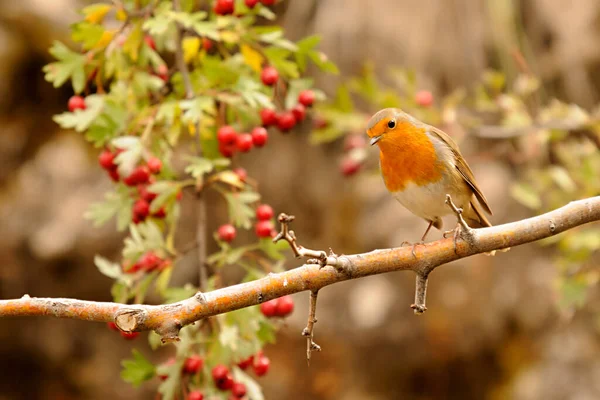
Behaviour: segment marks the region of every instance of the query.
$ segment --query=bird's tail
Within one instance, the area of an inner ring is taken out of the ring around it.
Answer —
[[[470,201],[470,207],[464,215],[466,221],[470,227],[475,228],[488,227],[492,226],[491,222],[488,220],[480,206],[476,201]]]

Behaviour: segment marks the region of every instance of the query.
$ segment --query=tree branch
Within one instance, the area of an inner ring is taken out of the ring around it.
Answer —
[[[128,331],[155,330],[165,341],[176,340],[180,328],[204,318],[259,304],[278,297],[303,291],[317,292],[321,288],[341,281],[394,271],[412,270],[419,276],[426,276],[438,266],[476,254],[517,246],[546,238],[587,223],[600,220],[600,196],[576,201],[551,212],[531,218],[498,226],[472,230],[472,240],[466,241],[460,239],[456,242],[451,238],[444,239],[418,246],[414,257],[411,248],[404,247],[372,251],[368,253],[327,257],[327,264],[336,268],[321,267],[317,264],[308,264],[250,282],[239,284],[205,293],[200,292],[190,298],[177,303],[164,305],[131,305],[85,301],[70,299],[32,298],[26,295],[19,299],[0,301],[0,317],[17,316],[51,316],[101,322],[114,321],[121,330]]]

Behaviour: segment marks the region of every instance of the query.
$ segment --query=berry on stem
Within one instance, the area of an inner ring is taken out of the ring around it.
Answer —
[[[298,100],[298,102],[306,107],[309,107],[313,105],[315,100],[315,95],[313,91],[311,90],[304,90],[299,93]]]
[[[147,162],[147,165],[151,173],[156,174],[160,173],[160,172],[162,168],[162,161],[159,159],[155,157],[150,157]]]
[[[277,119],[277,125],[279,129],[283,132],[287,132],[293,128],[296,124],[297,121],[295,116],[293,112],[289,111],[286,111],[279,115]]]
[[[251,356],[246,359],[239,362],[238,363],[237,365],[240,369],[245,370],[250,366],[253,364],[254,356]]]
[[[261,147],[265,145],[267,143],[268,139],[268,131],[263,127],[257,127],[252,130],[251,135],[253,144],[257,147]]]
[[[360,170],[361,164],[357,161],[351,158],[347,158],[343,160],[342,161],[340,165],[340,169],[343,175],[346,176],[351,176],[355,174]]]
[[[263,303],[260,306],[260,310],[263,315],[268,318],[272,317],[276,315],[277,305],[279,299],[274,299]]]
[[[149,203],[153,201],[157,196],[157,194],[149,191],[147,188],[147,185],[141,184],[137,186],[137,190],[140,197],[140,198],[145,200]]]
[[[229,370],[228,369],[225,365],[220,364],[212,368],[211,373],[212,377],[215,382],[223,379],[229,374]]]
[[[236,146],[239,151],[244,153],[250,151],[253,145],[253,136],[247,133],[243,133],[237,136]]]
[[[163,206],[154,213],[150,215],[153,217],[161,219],[166,217],[166,210],[164,206]]]
[[[269,108],[265,108],[260,111],[260,115],[263,127],[267,127],[272,126],[277,124],[278,120],[275,110]]]
[[[226,157],[227,158],[232,158],[235,153],[236,149],[236,145],[234,144],[225,144],[219,143],[218,149],[222,156]]]
[[[213,41],[205,37],[205,38],[202,39],[202,43],[203,49],[207,52],[211,50],[214,46],[214,45]]]
[[[132,340],[137,338],[140,334],[140,332],[128,332],[120,331],[121,336],[126,339],[128,340]]]
[[[145,166],[137,166],[132,172],[129,176],[124,179],[124,183],[129,186],[134,186],[140,184],[148,183],[150,176],[149,169]]]
[[[108,173],[110,177],[114,182],[118,182],[120,180],[120,176],[117,169],[116,168],[114,169],[108,170]]]
[[[247,392],[247,388],[244,384],[240,382],[235,382],[237,383],[234,383],[231,389],[232,395],[238,398],[241,398],[245,396]]]
[[[195,391],[190,391],[187,397],[187,400],[203,400],[204,398],[204,397],[203,393],[197,390],[193,390]]]
[[[150,35],[146,35],[144,38],[144,42],[153,50],[156,50],[156,44],[154,40]]]
[[[270,366],[270,362],[269,358],[263,355],[260,355],[260,356],[256,358],[254,363],[253,366],[254,373],[258,376],[264,376],[268,371]]]
[[[197,373],[202,367],[204,363],[204,360],[198,355],[192,355],[186,359],[184,363],[183,370],[184,373],[192,375]]]
[[[251,9],[252,9],[258,4],[259,0],[245,0],[244,2],[247,7]]]
[[[269,220],[274,216],[274,212],[271,206],[267,204],[262,204],[257,207],[256,212],[256,218],[260,221]]]
[[[68,101],[68,108],[70,112],[73,112],[78,109],[85,110],[86,108],[85,99],[81,96],[77,95],[73,95]]]
[[[220,127],[217,132],[217,139],[220,144],[228,145],[237,143],[236,142],[237,137],[237,133],[234,128],[228,125],[223,125],[225,126]]]
[[[271,232],[273,228],[273,225],[270,220],[261,220],[263,221],[258,221],[255,226],[255,231],[256,235],[260,238],[266,238],[271,236]]]
[[[105,150],[101,152],[98,158],[99,163],[101,167],[107,170],[109,170],[113,169],[117,167],[115,163],[114,164],[114,159],[116,155],[107,149],[105,149]]]
[[[296,122],[300,122],[304,120],[306,116],[306,110],[305,106],[300,103],[298,103],[291,110]]]
[[[234,12],[234,0],[216,0],[213,9],[214,12],[219,15],[226,15],[233,14]]]
[[[285,317],[292,313],[294,309],[294,303],[293,299],[289,294],[278,299],[280,301],[278,301],[276,306],[275,315],[281,317]]]
[[[149,272],[159,267],[163,260],[152,251],[148,251],[143,255],[139,258],[137,263],[142,270]]]
[[[260,76],[263,83],[264,84],[268,86],[272,86],[273,85],[277,82],[279,78],[279,74],[277,70],[273,67],[271,66],[266,66],[261,72],[261,76]]]
[[[119,330],[117,326],[114,322],[110,321],[111,322],[107,322],[107,325],[109,329],[115,331],[119,331]]]
[[[432,105],[434,100],[433,95],[430,91],[424,90],[420,90],[422,91],[418,91],[415,95],[415,102],[420,106],[424,107],[428,107]]]
[[[149,215],[150,207],[149,203],[145,200],[143,199],[139,199],[134,203],[132,211],[134,216],[138,217],[138,219],[142,221]]]
[[[223,224],[225,225],[221,225],[218,229],[218,234],[219,240],[221,240],[228,243],[232,242],[235,238],[236,236],[236,228],[231,224]]]

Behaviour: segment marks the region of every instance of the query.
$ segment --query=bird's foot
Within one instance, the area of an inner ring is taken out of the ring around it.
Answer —
[[[420,245],[425,245],[425,243],[422,239],[421,241],[414,243],[410,243],[412,242],[405,241],[401,243],[400,247],[404,247],[405,245],[412,246],[412,250],[411,253],[416,259],[416,247]]]

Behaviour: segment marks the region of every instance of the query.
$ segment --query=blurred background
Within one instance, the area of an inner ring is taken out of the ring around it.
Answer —
[[[591,400],[600,398],[600,301],[595,283],[578,311],[558,307],[557,283],[560,275],[555,247],[530,244],[493,257],[475,256],[437,269],[430,278],[427,314],[413,316],[414,276],[406,271],[332,285],[320,291],[316,340],[323,348],[306,367],[305,342],[300,333],[306,322],[308,292],[295,295],[296,311],[279,334],[277,344],[265,349],[272,362],[270,375],[261,379],[268,399],[444,399]],[[70,88],[55,90],[43,79],[42,66],[52,60],[46,51],[54,39],[67,40],[68,26],[78,18],[77,11],[85,2],[73,0],[0,0],[0,275],[0,299],[29,295],[109,301],[111,280],[99,274],[91,261],[96,253],[117,259],[122,241],[111,223],[98,230],[81,217],[91,202],[101,199],[111,184],[96,163],[96,151],[77,133],[61,131],[50,117],[65,110]],[[419,87],[433,92],[436,99],[460,87],[470,88],[487,68],[497,68],[511,78],[519,68],[512,55],[519,48],[551,97],[589,109],[598,104],[600,91],[600,3],[596,0],[461,0],[445,1],[365,0],[289,0],[278,6],[282,22],[293,41],[312,33],[323,36],[322,49],[342,70],[338,78],[316,75],[317,85],[333,96],[338,83],[361,73],[368,60],[382,81],[389,66],[415,69]],[[296,215],[295,230],[303,245],[347,254],[394,246],[421,236],[426,223],[408,213],[387,194],[379,176],[370,172],[344,178],[337,165],[344,146],[340,141],[321,146],[311,145],[304,133],[285,136],[273,135],[269,147],[243,161],[251,176],[259,178],[263,199],[278,211]],[[155,387],[149,384],[137,391],[120,379],[120,360],[130,355],[132,346],[146,348],[146,341],[126,342],[100,324],[44,318],[0,320],[0,399],[153,399]],[[514,163],[502,140],[487,141],[474,138],[460,145],[494,211],[493,224],[525,218],[535,213],[513,200],[511,185],[522,178],[529,165]],[[195,266],[181,268],[173,283],[197,282]],[[224,221],[224,204],[215,203],[208,228],[213,230]],[[183,218],[181,244],[194,236],[193,218]],[[598,258],[591,254],[585,264],[596,269],[596,283]],[[190,195],[183,200],[183,212],[194,209]],[[157,360],[165,357],[159,353],[145,352]],[[289,268],[300,264],[292,258]]]

